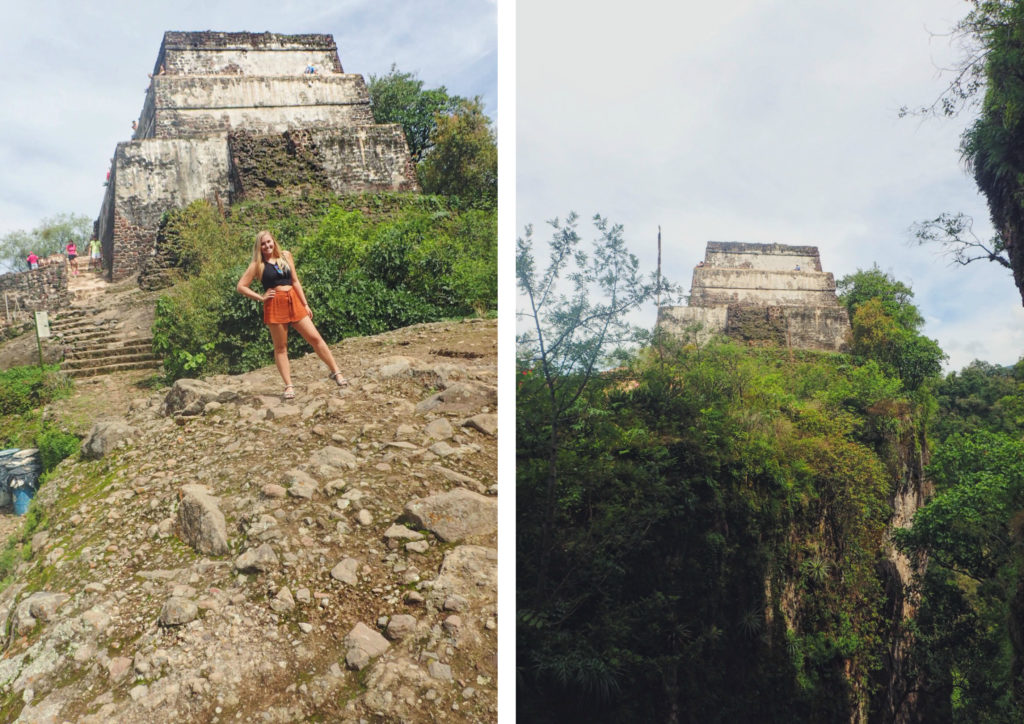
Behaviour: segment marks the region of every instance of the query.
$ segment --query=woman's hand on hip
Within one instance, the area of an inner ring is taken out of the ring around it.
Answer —
[[[262,298],[262,301],[266,301],[274,298],[276,294],[276,288],[271,288],[266,291]]]

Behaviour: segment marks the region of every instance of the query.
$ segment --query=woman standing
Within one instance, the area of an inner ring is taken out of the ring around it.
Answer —
[[[275,364],[285,384],[283,399],[293,399],[295,394],[290,375],[290,366],[287,354],[287,332],[289,323],[301,334],[331,371],[329,377],[340,387],[348,384],[338,367],[326,343],[313,325],[312,314],[296,272],[292,254],[281,249],[271,233],[265,230],[257,234],[252,261],[240,279],[236,288],[244,296],[264,303],[264,321],[269,328],[273,343]],[[262,296],[249,287],[256,277],[261,280],[265,292]]]
[[[66,246],[66,253],[70,268],[74,276],[78,276],[77,249],[76,245],[72,239]]]

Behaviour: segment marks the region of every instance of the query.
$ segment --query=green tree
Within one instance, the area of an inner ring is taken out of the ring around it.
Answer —
[[[424,192],[456,197],[462,207],[495,208],[497,203],[497,172],[498,164],[496,139],[488,117],[484,114],[481,100],[477,99],[462,101],[454,113],[447,116],[437,115],[435,127],[430,136],[432,147],[418,167],[418,176]]]
[[[10,232],[0,237],[0,263],[15,271],[27,269],[26,258],[32,251],[41,257],[56,253],[62,252],[67,244],[73,241],[82,252],[92,233],[92,221],[86,215],[62,213],[44,219],[31,231],[18,230]]]
[[[544,453],[543,491],[539,507],[531,512],[541,520],[537,590],[544,591],[559,485],[563,433],[579,414],[578,402],[601,370],[607,368],[623,349],[647,339],[647,332],[628,320],[629,313],[654,300],[658,293],[670,287],[652,274],[648,280],[640,274],[638,258],[627,250],[622,225],[614,225],[597,215],[592,219],[598,235],[589,254],[583,248],[577,228],[578,215],[571,212],[563,224],[557,219],[549,222],[554,230],[548,244],[551,260],[544,270],[538,273],[532,225],[526,227],[524,236],[517,239],[516,272],[518,287],[525,298],[526,308],[517,311],[517,317],[526,324],[516,342],[520,371],[534,375],[537,382],[520,391],[535,398],[530,408],[535,416],[529,423],[535,435],[542,430]]]
[[[375,123],[396,123],[402,125],[413,161],[418,163],[433,144],[431,136],[437,123],[436,116],[454,114],[462,100],[459,96],[450,95],[444,86],[424,90],[424,82],[416,77],[416,73],[403,73],[393,64],[388,74],[382,76],[370,75],[368,86]]]
[[[922,599],[919,627],[921,634],[914,647],[914,660],[927,677],[926,682],[942,684],[938,691],[955,722],[1018,722],[1024,720],[1024,639],[1021,634],[1024,617],[1024,555],[1019,544],[1024,530],[1024,440],[985,430],[953,435],[937,449],[928,470],[939,492],[915,514],[912,528],[895,532],[895,540],[905,551],[928,557],[928,573],[921,583]]]
[[[874,360],[899,377],[907,390],[916,390],[927,380],[937,379],[945,356],[937,342],[920,333],[924,320],[916,306],[912,303],[913,293],[911,289],[874,266],[871,270],[860,270],[841,279],[837,284],[841,302],[846,306],[851,319],[852,333],[851,353]]]
[[[958,263],[965,264],[980,260],[995,262],[1009,269],[1024,300],[1024,153],[1024,85],[1020,80],[1024,72],[1024,0],[970,0],[971,9],[950,33],[964,50],[946,90],[932,105],[916,111],[923,114],[939,113],[952,117],[967,108],[978,107],[978,95],[982,94],[979,115],[961,136],[960,152],[987,201],[995,233],[992,239],[984,240],[973,234],[971,217],[961,214],[944,213],[934,219],[913,225],[914,234],[919,243],[939,245]]]

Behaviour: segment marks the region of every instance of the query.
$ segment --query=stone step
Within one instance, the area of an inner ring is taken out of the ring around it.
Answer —
[[[85,355],[73,358],[65,358],[61,365],[62,369],[66,371],[96,366],[100,364],[116,364],[132,362],[140,362],[159,363],[161,359],[149,351],[129,352],[121,354],[99,354]]]
[[[160,365],[159,361],[142,361],[136,362],[103,365],[99,366],[69,370],[66,371],[71,377],[78,378],[90,377],[124,371],[147,369],[151,369],[155,372],[160,369]]]
[[[120,340],[114,339],[75,345],[66,353],[67,357],[79,358],[94,353],[104,353],[134,351],[152,351],[152,338],[134,338],[136,339]]]
[[[135,355],[145,355],[154,356],[151,346],[147,344],[143,345],[136,345],[125,347],[110,347],[86,350],[75,348],[66,351],[65,360],[69,362],[84,360],[102,360],[128,354]]]

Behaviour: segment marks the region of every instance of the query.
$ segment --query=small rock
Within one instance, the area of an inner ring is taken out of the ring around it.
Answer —
[[[273,499],[280,499],[285,497],[287,491],[283,486],[271,483],[268,483],[262,487],[262,492],[265,497]]]
[[[165,626],[176,626],[188,623],[196,619],[198,615],[198,608],[195,603],[182,597],[172,596],[165,603],[161,611],[159,619],[160,623]]]
[[[236,559],[234,565],[235,569],[243,573],[256,572],[266,573],[279,568],[280,562],[270,543],[263,543],[258,548],[247,550]]]
[[[452,676],[451,668],[449,665],[441,663],[437,661],[431,661],[428,665],[428,671],[430,676],[435,679],[445,681],[452,681]]]
[[[295,609],[295,601],[288,587],[282,586],[270,604],[271,609],[279,613],[284,613]]]
[[[359,563],[354,559],[348,558],[340,562],[331,570],[330,574],[333,578],[349,585],[354,586],[358,583],[357,571]]]
[[[470,427],[490,436],[494,436],[497,434],[498,418],[496,414],[479,414],[467,419],[462,422],[462,427]]]
[[[373,519],[372,515],[368,509],[362,508],[358,513],[356,518],[358,523],[363,526],[369,526],[373,523]]]
[[[431,439],[440,441],[449,440],[453,436],[454,432],[453,428],[449,421],[445,418],[437,418],[426,425],[423,431],[426,436]]]
[[[386,632],[387,637],[392,640],[401,640],[415,631],[416,627],[416,618],[407,614],[397,614],[391,618],[387,625]]]

